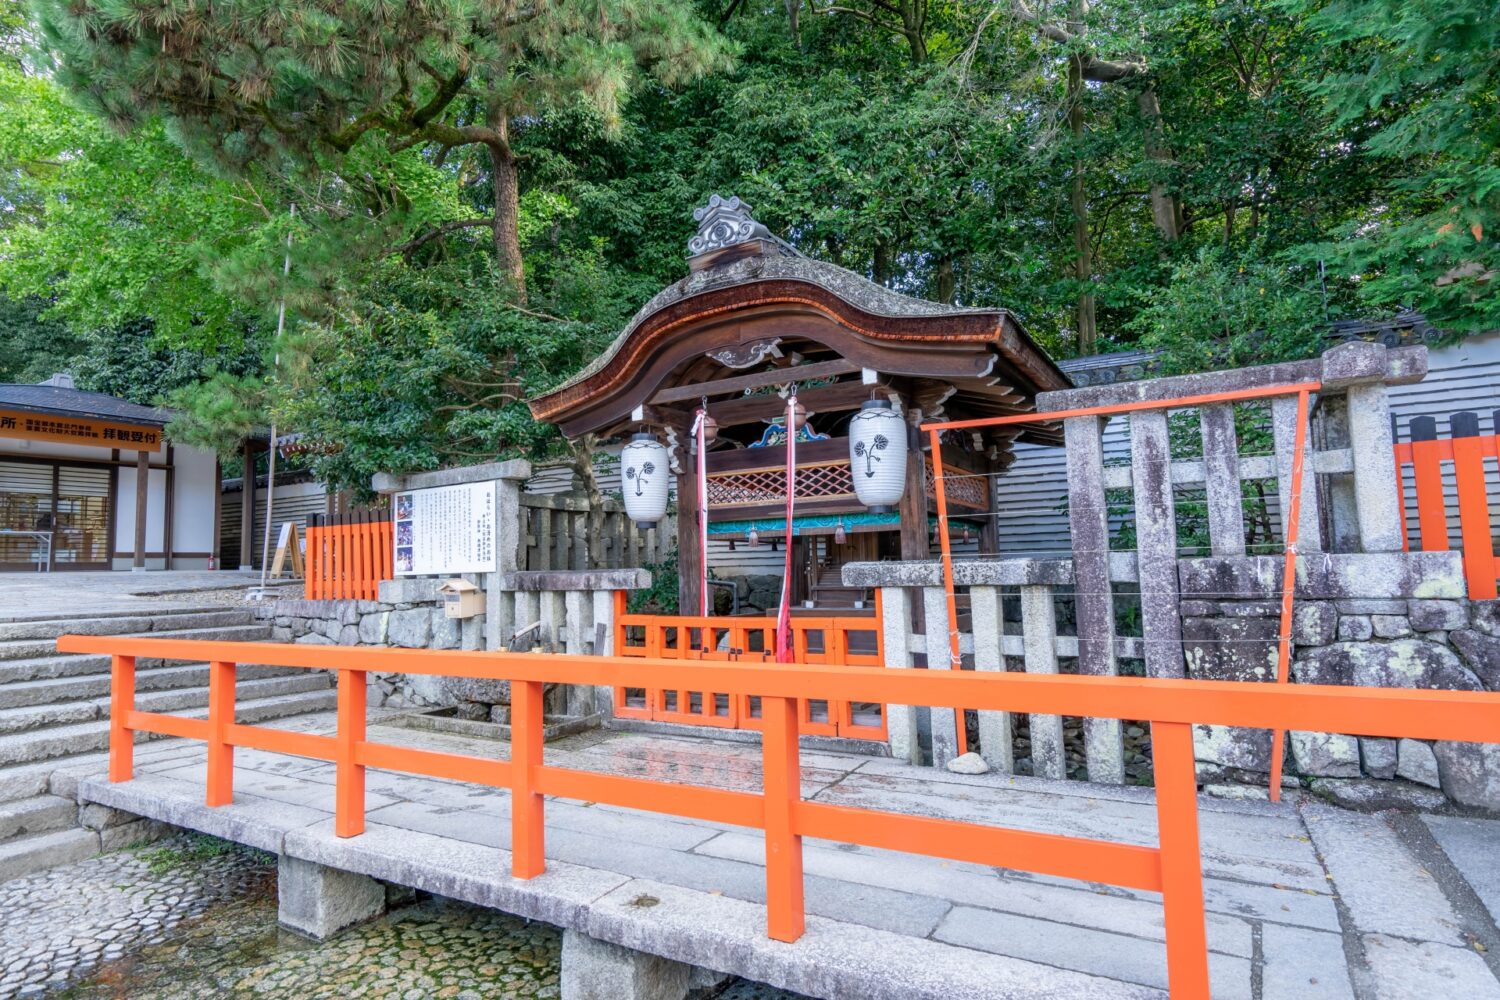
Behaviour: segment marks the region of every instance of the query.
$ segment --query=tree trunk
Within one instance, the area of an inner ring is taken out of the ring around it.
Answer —
[[[790,33],[799,52],[803,51],[803,42],[800,30],[800,11],[804,0],[785,0],[785,6],[788,18]]]
[[[939,261],[936,276],[936,301],[947,304],[953,304],[956,292],[956,279],[953,259],[951,255],[944,255]]]
[[[495,207],[493,234],[494,254],[500,273],[506,277],[513,289],[516,302],[524,305],[527,301],[523,263],[518,236],[519,186],[517,165],[508,143],[508,116],[502,111],[492,111],[489,117],[489,125],[501,135],[503,141],[487,144],[491,161]]]
[[[1068,119],[1075,143],[1073,174],[1070,192],[1075,248],[1075,276],[1083,286],[1080,290],[1076,308],[1076,321],[1079,355],[1095,354],[1097,346],[1097,333],[1094,295],[1089,291],[1092,274],[1092,249],[1088,223],[1088,200],[1083,156],[1081,150],[1084,128],[1082,59],[1077,55],[1070,57],[1068,84]]]
[[[929,55],[925,40],[925,0],[902,0],[900,7],[903,26],[902,33],[907,40],[913,65],[921,65],[927,63]]]
[[[887,283],[892,273],[889,245],[883,240],[876,243],[873,249],[873,277],[876,282],[883,285]]]
[[[1148,86],[1137,95],[1137,105],[1145,125],[1145,154],[1156,166],[1165,166],[1171,163],[1172,155],[1166,143],[1159,102],[1154,87]],[[1175,195],[1169,194],[1160,179],[1154,179],[1149,190],[1153,221],[1160,235],[1169,242],[1175,242],[1180,236],[1180,210]]]

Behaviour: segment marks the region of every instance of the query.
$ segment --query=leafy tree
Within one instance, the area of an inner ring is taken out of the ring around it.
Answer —
[[[488,0],[421,0],[413,3],[330,6],[305,0],[269,5],[231,2],[206,5],[189,0],[37,0],[40,27],[57,61],[59,78],[108,120],[134,126],[157,114],[168,118],[190,152],[237,172],[281,156],[300,166],[333,170],[343,202],[373,216],[407,212],[411,193],[386,172],[366,170],[372,143],[388,154],[415,147],[432,147],[434,165],[488,173],[491,190],[472,207],[489,210],[488,218],[418,219],[428,230],[404,248],[453,229],[488,226],[499,270],[524,302],[525,287],[519,228],[520,185],[512,135],[516,122],[549,107],[582,99],[611,120],[643,67],[670,84],[724,64],[729,50],[678,0],[545,0],[525,6]]]
[[[1310,248],[1360,280],[1361,300],[1380,308],[1401,305],[1422,310],[1433,322],[1464,332],[1500,326],[1500,321],[1500,115],[1500,22],[1493,4],[1477,0],[1340,0],[1313,8],[1311,26],[1336,56],[1332,73],[1305,81],[1307,89],[1324,99],[1337,124],[1355,129],[1361,136],[1365,168],[1389,178],[1385,189],[1337,232],[1338,239]]]

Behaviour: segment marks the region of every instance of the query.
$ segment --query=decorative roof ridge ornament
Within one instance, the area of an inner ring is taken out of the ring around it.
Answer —
[[[693,217],[699,225],[697,234],[688,241],[690,255],[696,256],[757,239],[772,239],[769,230],[751,216],[752,208],[734,195],[726,199],[715,193],[710,196],[706,205],[694,210]]]

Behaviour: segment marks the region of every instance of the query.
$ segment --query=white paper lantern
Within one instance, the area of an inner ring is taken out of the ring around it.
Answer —
[[[859,411],[850,419],[849,432],[851,472],[856,494],[861,502],[873,513],[889,513],[899,502],[906,486],[907,439],[905,422],[886,400],[872,400],[864,403]]]
[[[624,504],[628,515],[642,528],[654,528],[664,515],[667,508],[670,474],[667,449],[650,434],[638,433],[621,450],[622,481]]]

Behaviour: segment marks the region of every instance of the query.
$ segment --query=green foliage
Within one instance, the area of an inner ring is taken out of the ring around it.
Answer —
[[[1500,97],[1500,21],[1493,3],[1474,0],[1342,0],[1315,7],[1310,26],[1337,55],[1330,72],[1307,81],[1306,88],[1324,100],[1336,126],[1353,129],[1359,136],[1366,166],[1387,176],[1386,191],[1335,232],[1337,239],[1315,247],[1345,273],[1361,277],[1361,299],[1378,308],[1399,303],[1425,312],[1432,321],[1453,330],[1470,331],[1500,326]]]
[[[1162,367],[1169,374],[1236,367],[1309,356],[1320,350],[1319,328],[1324,322],[1319,296],[1302,289],[1297,271],[1264,260],[1255,247],[1245,257],[1233,257],[1219,248],[1206,248],[1174,269],[1167,287],[1142,293],[1135,317],[1128,325],[1142,348],[1163,352]]]
[[[854,0],[836,7],[706,4],[714,29],[684,0],[549,0],[526,8],[480,0],[425,0],[407,5],[106,0],[36,0],[31,20],[0,9],[0,292],[1,377],[32,380],[71,366],[88,385],[182,408],[174,434],[221,448],[270,420],[328,446],[313,465],[333,485],[364,489],[371,474],[558,451],[553,430],[532,423],[523,401],[584,365],[653,292],[682,276],[691,210],[713,191],[745,197],[762,221],[801,250],[927,299],[1010,307],[1057,357],[1078,349],[1080,297],[1094,299],[1101,347],[1161,350],[1169,373],[1312,356],[1330,317],[1414,306],[1456,332],[1499,326],[1500,21],[1482,0],[1113,0],[1049,25],[1052,4],[973,6]],[[271,343],[281,300],[287,302],[287,333]],[[1080,229],[1093,266],[1077,274]],[[1089,82],[1069,88],[1070,62]]]
[[[643,568],[650,572],[653,583],[649,588],[631,591],[628,600],[629,613],[677,614],[679,609],[679,570],[677,554],[675,549],[660,562],[647,564]]]

